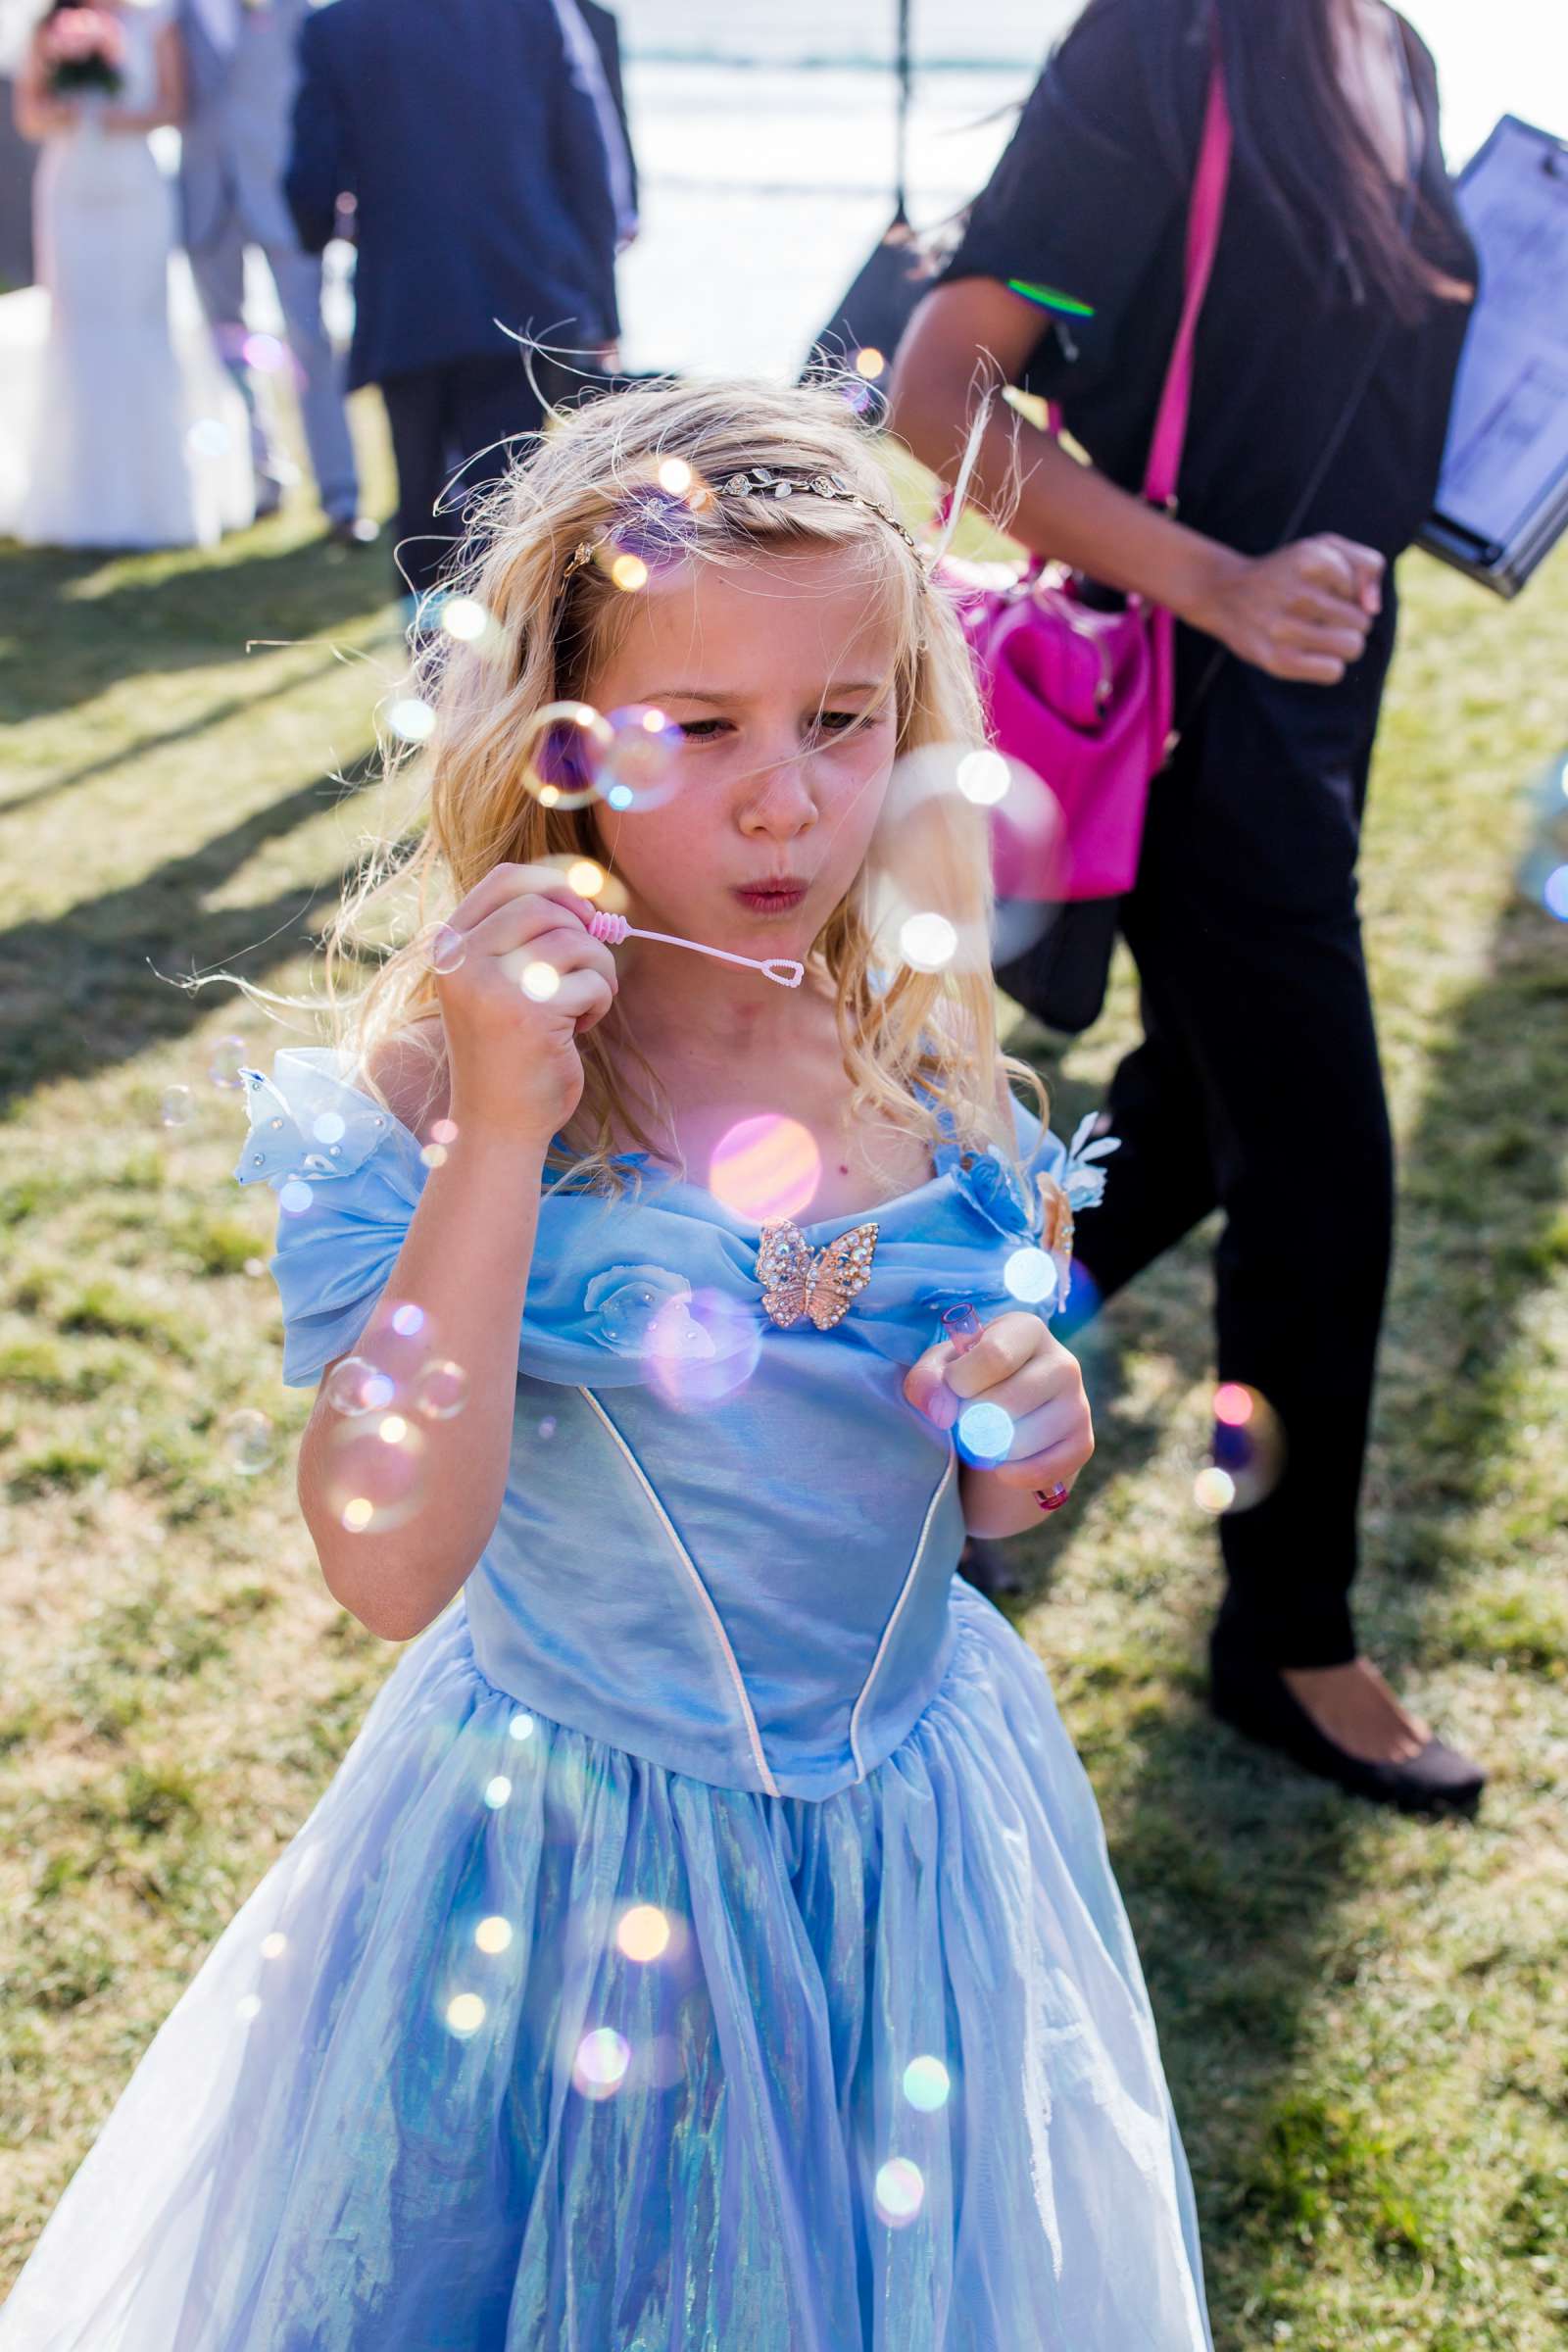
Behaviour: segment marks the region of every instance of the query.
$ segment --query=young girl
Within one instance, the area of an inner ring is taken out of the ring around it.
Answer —
[[[728,386],[626,392],[568,417],[484,514],[432,701],[428,819],[414,858],[427,916],[360,1004],[352,1054],[289,1050],[253,1086],[241,1180],[278,1185],[286,1380],[322,1383],[300,1454],[300,1498],[331,1591],[375,1633],[411,1642],[325,1797],[226,1933],[169,2021],[51,2223],[0,2327],[12,2352],[1121,2352],[1207,2347],[1192,2199],[1143,1984],[1092,1797],[1032,1653],[953,1572],[965,1531],[1017,1532],[1063,1498],[1093,1443],[1078,1368],[1044,1320],[1096,1177],[1011,1098],[985,962],[985,820],[959,789],[980,735],[960,640],[835,396]],[[589,928],[612,899],[635,934],[612,945]]]

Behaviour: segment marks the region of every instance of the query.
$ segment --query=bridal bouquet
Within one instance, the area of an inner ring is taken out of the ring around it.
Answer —
[[[122,85],[123,32],[117,17],[111,12],[84,6],[57,8],[43,24],[40,36],[42,59],[51,94],[61,98],[92,93],[118,95]]]

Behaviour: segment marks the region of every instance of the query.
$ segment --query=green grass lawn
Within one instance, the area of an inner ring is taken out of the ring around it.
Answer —
[[[1217,1588],[1214,1536],[1191,1498],[1206,1426],[1209,1327],[1205,1235],[1148,1276],[1086,1344],[1102,1445],[1074,1513],[1025,1544],[1020,1625],[1045,1659],[1096,1785],[1150,1979],[1202,2209],[1216,2335],[1225,2352],[1286,2343],[1319,2352],[1546,2352],[1568,2325],[1568,934],[1517,889],[1516,868],[1540,821],[1529,793],[1567,739],[1568,564],[1558,563],[1509,611],[1417,558],[1405,566],[1406,627],[1374,791],[1364,901],[1402,1152],[1400,1249],[1366,1512],[1365,1639],[1403,1690],[1495,1773],[1479,1823],[1433,1826],[1387,1818],[1294,1776],[1211,1724],[1202,1708],[1201,1639]],[[321,1791],[393,1657],[326,1597],[291,1497],[291,1455],[308,1400],[280,1389],[278,1305],[265,1270],[273,1203],[230,1185],[244,1115],[211,1074],[231,1035],[261,1061],[291,1034],[225,990],[181,984],[225,966],[273,989],[305,985],[309,945],[365,832],[396,820],[364,776],[374,701],[399,670],[384,555],[329,552],[294,510],[208,558],[1,557],[0,717],[12,722],[0,808],[0,2282],[9,2278],[154,2031],[213,1938]],[[1060,1125],[1096,1098],[1134,1027],[1128,976],[1060,1073]],[[272,1433],[257,1468],[231,1422],[261,1412]],[[1324,1188],[1356,1181],[1322,1134]]]

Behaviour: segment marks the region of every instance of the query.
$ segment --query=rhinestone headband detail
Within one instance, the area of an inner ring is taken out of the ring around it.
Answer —
[[[877,514],[914,552],[918,543],[886,501],[872,498],[855,489],[842,475],[802,471],[780,472],[760,465],[737,471],[713,486],[713,495],[720,498],[756,497],[782,500],[800,494],[848,501]],[[574,548],[561,575],[560,589],[563,593],[572,577],[591,561],[602,540],[582,540]]]

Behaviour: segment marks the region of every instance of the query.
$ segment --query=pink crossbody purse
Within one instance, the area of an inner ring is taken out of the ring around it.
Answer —
[[[936,574],[956,601],[997,748],[1041,778],[1053,802],[1031,807],[1017,784],[992,812],[994,871],[998,898],[1065,902],[1117,896],[1132,888],[1152,781],[1169,752],[1174,701],[1174,621],[1170,612],[1132,594],[1121,611],[1105,612],[1084,602],[1075,575],[1036,558],[1006,586],[994,586],[995,568],[946,559]],[[1187,429],[1196,333],[1217,247],[1231,161],[1232,135],[1222,66],[1215,57],[1188,214],[1184,305],[1158,406],[1143,491],[1156,507],[1173,508]],[[1052,430],[1060,431],[1060,413],[1052,408]]]

